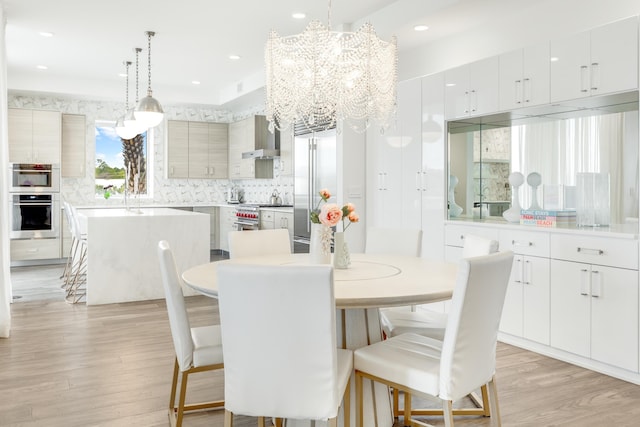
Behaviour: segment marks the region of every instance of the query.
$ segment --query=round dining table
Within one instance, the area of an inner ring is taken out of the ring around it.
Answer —
[[[357,254],[351,254],[351,265],[345,269],[334,269],[334,290],[337,313],[336,317],[337,341],[341,347],[353,350],[382,340],[382,331],[379,312],[379,308],[406,306],[436,302],[451,299],[458,264],[416,257],[376,254]],[[182,275],[184,283],[200,293],[217,299],[218,293],[216,268],[221,264],[300,265],[310,264],[309,254],[280,254],[222,260],[196,266],[185,270]],[[364,407],[364,426],[392,427],[394,422],[389,388],[379,383],[371,384],[366,381],[363,385]],[[355,387],[351,387],[351,425],[355,425]],[[310,426],[309,421],[289,420],[287,426]],[[316,421],[315,426],[324,425]]]

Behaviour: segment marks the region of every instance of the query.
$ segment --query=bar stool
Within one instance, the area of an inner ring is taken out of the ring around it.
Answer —
[[[81,233],[76,209],[65,201],[65,216],[68,210],[68,219],[72,237],[72,243],[70,252],[65,271],[65,280],[64,287],[66,291],[66,295],[65,300],[69,303],[79,303],[86,295],[87,252],[87,237]]]

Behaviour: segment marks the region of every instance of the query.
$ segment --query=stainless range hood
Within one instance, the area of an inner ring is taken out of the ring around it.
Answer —
[[[280,133],[276,129],[274,133],[269,132],[268,128],[268,124],[265,116],[255,116],[253,123],[255,126],[253,134],[254,136],[254,150],[245,152],[242,153],[242,159],[272,159],[276,157],[280,157]]]

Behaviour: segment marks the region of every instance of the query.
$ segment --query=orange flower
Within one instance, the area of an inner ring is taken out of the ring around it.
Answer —
[[[348,216],[349,221],[352,222],[358,222],[359,220],[359,215],[355,212],[350,212]]]
[[[338,205],[334,204],[325,204],[321,209],[319,216],[319,221],[323,224],[332,227],[338,224],[343,216],[342,209]]]
[[[328,189],[321,189],[319,192],[320,195],[323,201],[325,201],[331,197],[331,194]]]
[[[355,211],[355,205],[351,203],[347,203],[346,206],[348,212],[351,213]]]

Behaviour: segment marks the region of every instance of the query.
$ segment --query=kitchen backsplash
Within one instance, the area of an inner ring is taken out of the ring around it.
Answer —
[[[153,177],[149,190],[150,196],[142,197],[141,204],[174,205],[201,205],[225,203],[226,189],[231,185],[244,189],[245,202],[260,203],[267,202],[273,190],[277,189],[283,197],[288,194],[291,202],[293,191],[293,177],[280,175],[279,159],[274,160],[274,178],[254,180],[196,179],[165,179],[165,126],[166,120],[182,120],[226,123],[239,120],[250,115],[262,113],[258,107],[236,114],[226,110],[217,110],[204,106],[163,106],[165,111],[165,122],[149,132],[150,145],[149,160],[153,165]],[[86,176],[82,178],[62,178],[61,191],[63,198],[72,204],[80,206],[113,206],[124,205],[124,199],[114,197],[106,200],[102,197],[96,197],[94,188],[95,152],[95,121],[113,121],[124,113],[122,103],[86,100],[58,96],[9,93],[8,100],[8,108],[16,108],[59,111],[64,114],[81,114],[86,116]]]

